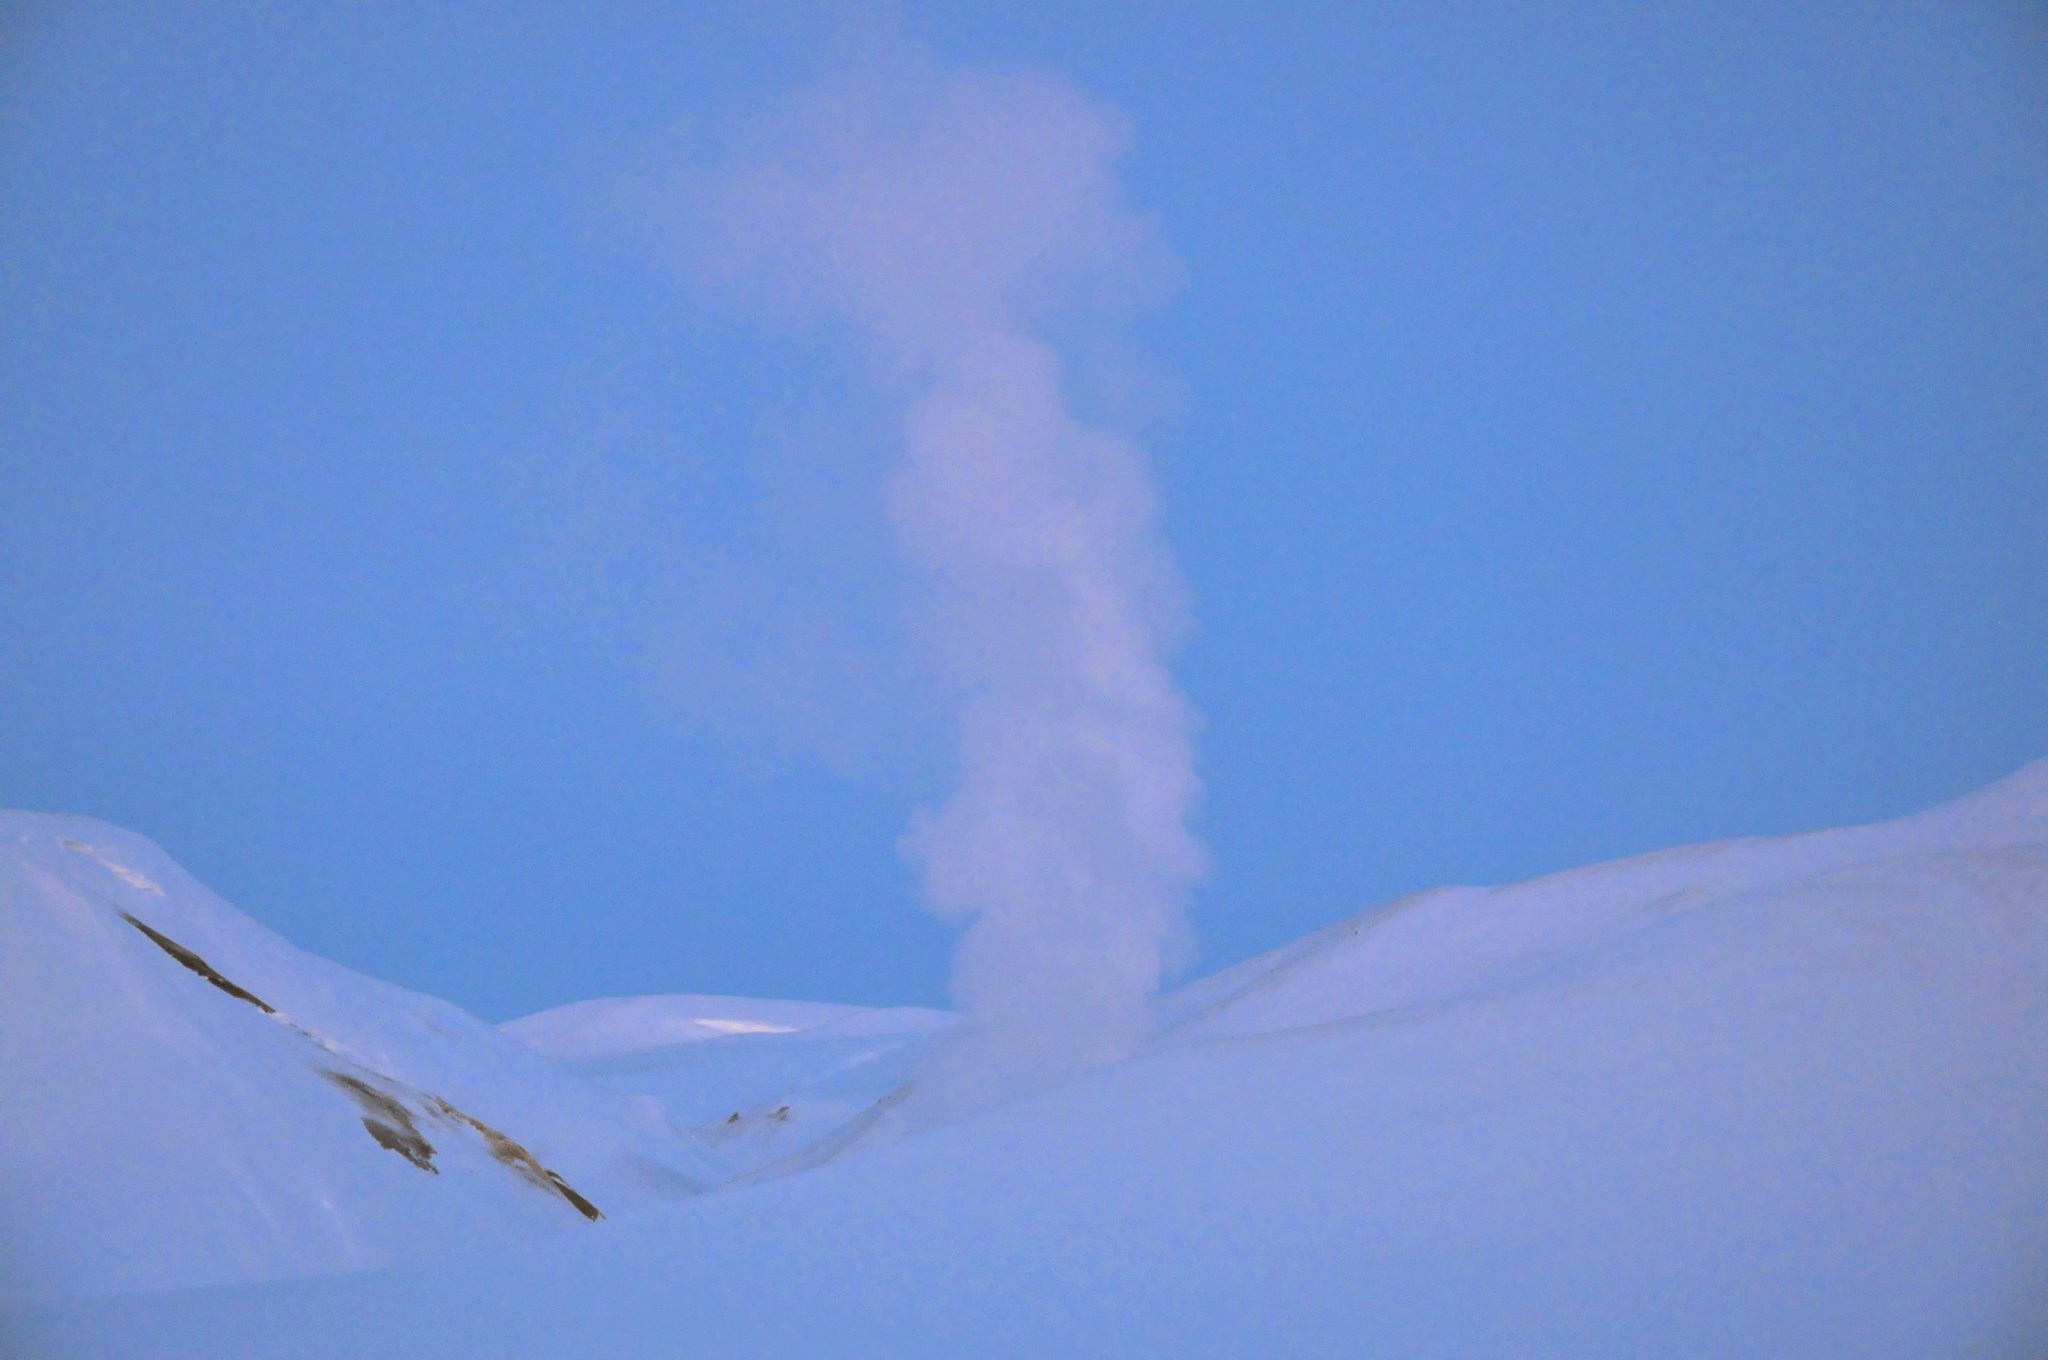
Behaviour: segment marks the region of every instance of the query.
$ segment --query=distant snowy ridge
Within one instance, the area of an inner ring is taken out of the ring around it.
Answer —
[[[874,1034],[907,1032],[943,1027],[954,1019],[950,1012],[914,1007],[879,1008],[829,1003],[697,995],[660,995],[582,1001],[507,1022],[499,1028],[548,1057],[573,1061],[615,1057],[685,1043],[745,1034],[789,1034],[829,1028],[832,1032]]]

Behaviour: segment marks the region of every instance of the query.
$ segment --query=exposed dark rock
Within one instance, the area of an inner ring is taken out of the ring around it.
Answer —
[[[123,918],[146,936],[179,963],[227,994],[253,1005],[267,1014],[276,1014],[275,1009],[258,997],[222,975],[202,957],[128,913],[122,912]]]
[[[415,1166],[432,1174],[439,1174],[434,1162],[435,1148],[420,1131],[409,1108],[396,1097],[359,1078],[333,1070],[322,1070],[321,1075],[350,1095],[364,1112],[361,1123],[379,1145],[398,1153]]]

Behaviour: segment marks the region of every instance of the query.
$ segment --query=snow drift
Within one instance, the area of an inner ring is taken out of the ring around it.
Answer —
[[[810,1168],[543,1237],[515,1234],[388,1270],[15,1308],[3,1339],[21,1354],[64,1356],[655,1356],[1515,1356],[2040,1356],[2048,1330],[2048,762],[1959,804],[1883,826],[1677,850],[1493,890],[1449,889],[1381,907],[1163,999],[1161,1038],[1137,1057],[909,1139],[826,1146]],[[690,1123],[688,1049],[734,1084],[759,1052],[761,1089],[835,1079],[793,1049],[830,1041],[821,1026],[682,1042],[624,1043],[584,1063],[657,1061],[665,1112]],[[935,1026],[882,1036],[900,1044],[945,1042]],[[893,1062],[880,1053],[837,1077]],[[257,1022],[254,1007],[204,987]]]

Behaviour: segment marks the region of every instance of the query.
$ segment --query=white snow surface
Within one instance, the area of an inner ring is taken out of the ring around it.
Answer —
[[[209,893],[149,841],[87,818],[0,812],[0,1082],[0,1299],[160,1288],[353,1269],[491,1240],[589,1228],[584,1212],[541,1174],[548,1170],[605,1214],[695,1193],[721,1174],[654,1106],[581,1079],[451,1005],[365,977],[294,948]],[[378,1142],[367,1120],[399,1136],[408,1122],[432,1153],[424,1167]],[[206,980],[141,929],[188,951],[247,998]]]
[[[641,1054],[676,1044],[746,1034],[789,1034],[825,1031],[843,1035],[911,1032],[944,1026],[955,1018],[948,1012],[916,1007],[880,1008],[831,1003],[697,995],[607,998],[576,1003],[506,1022],[501,1029],[546,1056],[564,1061],[582,1061]]]
[[[502,1029],[589,1080],[656,1103],[670,1121],[691,1131],[724,1180],[802,1169],[837,1150],[841,1142],[855,1137],[911,1078],[917,1062],[957,1019],[952,1013],[917,1007],[884,1008],[682,994],[578,1003],[509,1022]]]
[[[561,1233],[474,1233],[384,1270],[14,1306],[0,1323],[0,1353],[56,1357],[653,1356],[962,1356],[2013,1357],[2048,1355],[2048,761],[1955,805],[1881,826],[1676,850],[1497,889],[1450,889],[1383,906],[1162,999],[1160,1040],[1138,1057],[954,1124],[889,1141],[809,1133],[809,1154],[748,1170],[706,1142],[718,1190]],[[22,1207],[91,1200],[101,1230],[152,1242],[235,1231],[248,1208],[230,1195],[115,1204],[90,1184],[112,1138],[44,1154],[14,1102],[40,1088],[146,1086],[126,1003],[67,1048],[68,1066],[23,1062],[15,1026],[76,1023],[87,1002],[15,992],[43,970],[147,985],[197,982],[123,922],[119,971],[54,928],[15,933],[19,904],[54,900],[10,877],[0,1056],[8,1223],[63,1237],[55,1212],[21,1219]],[[945,1041],[938,1024],[863,1039],[882,1048],[831,1054],[829,1026],[668,1042],[657,1025],[557,1070],[561,1080],[658,1101],[669,1122],[701,1125],[744,1087],[743,1123],[780,1095],[846,1083],[870,1113],[913,1075],[919,1046]],[[213,1048],[234,1065],[194,1102],[241,1092],[233,1159],[317,1147],[297,1093],[273,1116],[253,1050]],[[303,1001],[267,997],[224,926],[218,968],[296,1017]],[[120,841],[112,858],[179,895],[178,871]],[[122,1101],[183,1127],[178,1088]],[[220,1015],[297,1035],[203,982]],[[143,901],[149,891],[78,858],[113,901]],[[197,1156],[179,1136],[135,1141],[166,1168]],[[364,1151],[422,1180],[403,1160],[344,1128]]]

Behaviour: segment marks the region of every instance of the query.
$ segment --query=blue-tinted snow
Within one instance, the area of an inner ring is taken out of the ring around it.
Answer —
[[[433,1261],[343,1276],[56,1305],[11,1318],[16,1348],[55,1356],[330,1356],[1262,1356],[2039,1356],[2048,1333],[2048,768],[2040,764],[1972,800],[1888,826],[1673,852],[1494,891],[1462,890],[1380,910],[1167,1000],[1164,1039],[1143,1056],[955,1125],[854,1149],[813,1170],[696,1197],[565,1235],[441,1252]]]

